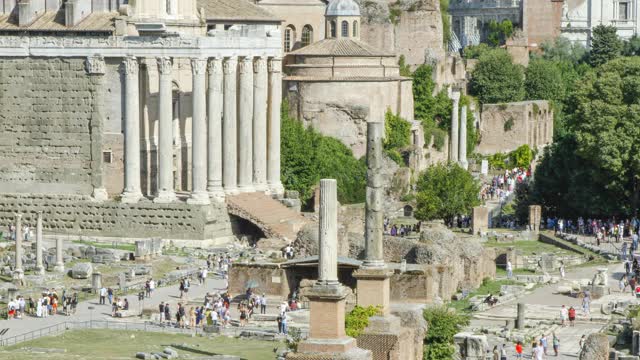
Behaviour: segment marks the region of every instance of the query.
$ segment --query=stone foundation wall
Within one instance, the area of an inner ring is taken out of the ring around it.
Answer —
[[[290,289],[286,271],[280,268],[275,264],[234,264],[229,271],[229,292],[232,294],[244,294],[247,290],[245,286],[247,282],[251,280],[257,283],[258,292],[278,296],[285,298],[289,295]]]
[[[91,194],[93,188],[91,182],[91,119],[94,108],[91,94],[92,86],[85,70],[85,59],[37,58],[0,58],[0,150],[0,188],[4,192],[15,192],[19,193],[36,192],[84,194]]]
[[[168,240],[219,240],[231,238],[231,229],[228,215],[223,204],[215,203],[209,206],[194,206],[183,203],[157,204],[150,202],[141,202],[137,204],[124,204],[113,201],[99,203],[85,197],[60,195],[40,195],[0,194],[0,224],[9,224],[13,219],[15,213],[23,213],[23,223],[27,223],[35,227],[37,211],[43,211],[43,226],[45,234],[51,234],[90,237],[111,237],[128,239],[157,237]]]

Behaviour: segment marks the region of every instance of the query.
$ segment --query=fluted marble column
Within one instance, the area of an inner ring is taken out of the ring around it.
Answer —
[[[158,195],[153,202],[162,203],[168,203],[176,200],[173,181],[173,152],[172,123],[173,119],[172,102],[172,62],[170,58],[166,57],[157,58],[159,81],[159,131],[158,154]]]
[[[256,191],[264,192],[268,190],[267,183],[267,112],[268,90],[267,57],[260,57],[255,60],[254,65],[253,124],[253,182]]]
[[[40,275],[44,274],[43,258],[42,254],[43,240],[43,215],[42,211],[37,211],[36,234],[36,263],[35,272]]]
[[[129,57],[124,60],[125,90],[125,188],[121,200],[124,203],[137,203],[142,197],[140,171],[140,122],[139,95],[139,65],[136,57]]]
[[[15,262],[14,271],[22,271],[22,256],[23,252],[22,245],[23,240],[22,223],[22,214],[15,214]]]
[[[337,226],[338,218],[337,195],[337,181],[334,179],[321,179],[320,184],[319,228],[319,264],[318,285],[338,284],[337,267]]]
[[[210,203],[209,196],[207,189],[207,150],[206,87],[206,76],[207,60],[198,58],[191,60],[193,85],[192,90],[193,107],[192,114],[192,194],[187,203],[205,205]]]
[[[459,163],[465,170],[468,169],[467,152],[467,106],[462,106],[461,110],[460,121],[460,128],[459,151]]]
[[[460,93],[458,90],[453,90],[451,96],[453,104],[451,118],[451,130],[450,149],[449,158],[451,162],[458,162],[459,128],[459,121],[458,121]]]
[[[239,72],[239,82],[240,80],[239,92],[238,127],[238,149],[239,155],[238,178],[238,187],[240,192],[250,192],[254,191],[252,182],[253,178],[253,102],[253,57],[245,57],[240,61]]]
[[[236,118],[237,100],[236,94],[237,88],[237,59],[232,57],[225,60],[223,68],[224,72],[224,90],[223,113],[223,128],[222,132],[223,136],[223,183],[225,194],[232,194],[237,193],[237,116]]]
[[[362,267],[372,268],[384,266],[383,248],[383,211],[384,185],[382,177],[383,156],[382,152],[385,127],[383,122],[369,122],[367,125],[367,150],[366,154],[367,164],[366,210],[365,219],[365,259]]]
[[[209,83],[208,90],[208,154],[207,158],[208,162],[208,175],[207,190],[210,197],[221,200],[224,199],[224,192],[222,186],[222,118],[223,96],[223,79],[222,62],[221,58],[214,58],[209,61],[208,68]]]
[[[282,99],[282,58],[271,58],[269,61],[269,95],[268,126],[267,175],[269,191],[274,194],[282,194],[284,191],[280,178],[280,115]]]

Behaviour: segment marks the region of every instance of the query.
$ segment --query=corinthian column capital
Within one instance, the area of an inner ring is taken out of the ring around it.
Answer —
[[[222,59],[220,58],[211,58],[208,63],[208,72],[211,74],[222,74],[223,71],[222,66]]]
[[[238,64],[237,58],[233,57],[232,57],[225,60],[223,68],[224,68],[224,74],[228,75],[231,74],[235,73],[237,69],[237,62]]]
[[[124,59],[123,64],[124,74],[127,76],[133,76],[138,74],[139,72],[139,65],[136,57],[128,57]]]
[[[274,57],[269,59],[269,72],[272,73],[280,73],[282,70],[282,58],[276,57]]]
[[[241,74],[253,73],[253,58],[251,57],[245,57],[240,61],[239,72]]]
[[[158,71],[161,75],[170,75],[172,70],[172,66],[173,66],[171,59],[168,57],[158,57],[157,59]]]
[[[191,60],[192,74],[195,75],[202,75],[206,73],[207,61],[206,59],[200,58],[193,58]]]

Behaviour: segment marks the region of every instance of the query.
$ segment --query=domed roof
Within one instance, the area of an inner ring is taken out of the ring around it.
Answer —
[[[331,0],[326,10],[326,16],[360,16],[360,8],[358,4],[353,0]]]

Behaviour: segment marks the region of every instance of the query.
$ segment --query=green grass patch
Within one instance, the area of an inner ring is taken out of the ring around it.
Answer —
[[[116,244],[103,243],[93,242],[81,240],[76,240],[72,242],[75,244],[80,244],[89,246],[93,246],[97,248],[115,249],[133,252],[135,251],[135,245],[133,244],[116,243]]]
[[[553,253],[559,255],[572,254],[572,252],[557,247],[552,245],[533,240],[519,240],[512,242],[499,242],[495,241],[489,241],[484,244],[487,247],[502,249],[513,247],[521,251],[523,255],[529,255],[547,253]]]
[[[535,274],[535,270],[527,269],[514,269],[513,271],[513,275],[531,275]],[[507,277],[507,270],[501,267],[497,267],[496,270],[496,276],[499,277]]]
[[[471,313],[471,304],[469,299],[477,295],[486,295],[490,293],[495,295],[499,295],[500,289],[502,285],[523,285],[522,283],[514,280],[493,280],[488,278],[484,278],[483,282],[479,288],[475,290],[470,292],[466,298],[462,300],[452,301],[449,306],[455,309],[459,312],[464,313]]]
[[[45,357],[48,360],[79,359],[134,359],[136,352],[161,352],[164,348],[174,344],[185,345],[176,348],[181,358],[221,355],[232,355],[239,356],[244,359],[259,360],[271,360],[275,357],[273,350],[284,346],[283,343],[252,340],[246,340],[221,336],[211,338],[193,337],[189,335],[113,330],[80,330],[67,332],[59,336],[46,337],[6,348],[0,355],[1,360],[34,360],[43,358],[43,354],[31,353],[21,349],[30,347],[45,348],[66,349],[66,353],[60,353],[48,352]]]

